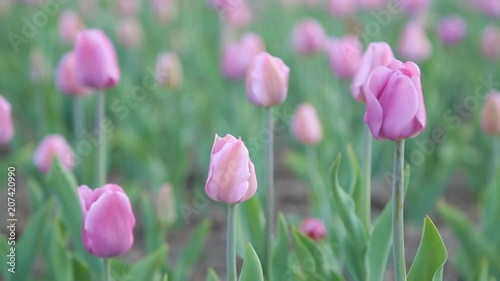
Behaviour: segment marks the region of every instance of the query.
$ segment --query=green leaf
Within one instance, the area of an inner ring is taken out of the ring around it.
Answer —
[[[494,181],[490,184],[489,188],[486,193],[486,199],[483,205],[484,210],[483,213],[484,215],[483,222],[484,235],[498,247],[500,246],[500,235],[498,235],[498,225],[500,221],[500,172],[497,173]]]
[[[76,256],[73,260],[74,276],[74,280],[83,281],[92,281],[92,279],[90,271],[88,267],[81,258],[77,257]]]
[[[32,210],[36,210],[40,208],[44,201],[45,197],[43,190],[39,183],[33,178],[30,177],[28,180],[28,185],[27,183],[29,193],[30,195],[30,205]]]
[[[247,243],[243,264],[240,275],[239,281],[264,281],[264,278],[261,264],[256,252],[253,248],[250,243]]]
[[[61,226],[57,219],[50,229],[50,235],[51,239],[48,252],[48,257],[50,261],[49,265],[51,268],[51,270],[55,277],[55,280],[62,281],[69,281],[73,280],[74,273],[73,272],[72,259],[70,255],[66,250],[65,244],[66,240],[63,236]]]
[[[162,265],[166,262],[167,258],[168,246],[164,245],[154,252],[140,261],[131,268],[128,274],[128,280],[153,280],[153,278],[160,269]]]
[[[146,249],[147,253],[151,253],[161,245],[163,239],[162,234],[165,232],[160,231],[158,222],[153,206],[148,198],[148,197],[145,193],[140,202],[141,210],[141,214],[143,219],[145,238]]]
[[[288,230],[287,223],[285,217],[282,213],[279,213],[278,218],[279,227],[277,235],[277,239],[273,248],[272,261],[271,274],[272,280],[279,281],[283,280],[283,277],[288,269],[288,254],[289,250],[288,245]]]
[[[443,276],[443,268],[448,256],[444,243],[437,229],[429,217],[425,217],[422,238],[413,263],[408,274],[408,281],[441,281]]]
[[[211,267],[208,272],[207,278],[206,281],[220,281],[220,279],[216,273]]]
[[[264,235],[264,218],[263,211],[257,196],[255,196],[242,204],[239,204],[237,210],[237,224],[236,228],[237,242],[237,254],[242,258],[246,250],[245,250],[244,246],[248,241],[254,246],[256,251],[260,254],[263,253]]]
[[[481,281],[489,281],[489,273],[488,260],[485,258],[483,258],[480,263],[480,266],[478,270],[475,275],[475,278],[472,280]]]

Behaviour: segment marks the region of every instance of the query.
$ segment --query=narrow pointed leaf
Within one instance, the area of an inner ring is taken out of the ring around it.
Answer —
[[[128,275],[129,280],[153,280],[153,278],[161,269],[162,265],[166,263],[167,259],[167,255],[168,249],[166,245],[160,248],[134,265],[134,266],[130,268]]]
[[[240,275],[239,281],[264,281],[264,278],[261,264],[259,259],[255,251],[249,242],[247,244],[243,264]]]
[[[278,217],[279,229],[278,227],[277,239],[274,246],[272,258],[272,264],[271,273],[272,279],[270,280],[281,281],[283,277],[288,269],[288,251],[289,253],[288,244],[288,228],[286,220],[284,215],[281,212]]]

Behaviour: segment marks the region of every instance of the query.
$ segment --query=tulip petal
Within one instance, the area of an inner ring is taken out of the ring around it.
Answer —
[[[250,173],[250,177],[248,181],[248,188],[244,196],[243,197],[239,202],[243,202],[249,199],[256,193],[257,187],[258,186],[257,181],[255,169],[254,165],[249,159],[248,166]]]
[[[90,208],[91,202],[92,191],[88,186],[84,185],[80,186],[79,186],[77,190],[78,192],[80,204],[82,211],[83,216],[83,220],[85,220],[87,214],[87,210]]]

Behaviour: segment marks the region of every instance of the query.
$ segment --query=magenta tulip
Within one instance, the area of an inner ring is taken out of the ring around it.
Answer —
[[[443,18],[440,22],[438,26],[437,32],[442,42],[447,45],[452,45],[460,43],[467,34],[467,24],[463,18],[459,16],[450,16]]]
[[[407,59],[414,61],[422,61],[428,59],[432,52],[432,48],[431,43],[427,36],[423,25],[417,22],[408,22],[404,28],[399,41],[398,49],[401,56]]]
[[[247,33],[237,42],[228,43],[224,48],[221,63],[221,68],[222,72],[227,78],[235,80],[244,79],[251,63],[255,56],[265,50],[264,44],[262,39],[259,35],[252,33]]]
[[[482,118],[482,126],[483,130],[486,134],[495,135],[500,135],[500,92],[491,91],[487,96],[486,100],[484,104]]]
[[[66,94],[74,96],[83,96],[88,95],[92,92],[80,84],[76,78],[76,69],[75,60],[76,60],[74,52],[67,52],[63,57],[60,63],[57,68],[56,75],[56,84],[60,91]]]
[[[362,57],[362,49],[361,44],[357,36],[351,35],[347,35],[343,37],[338,39],[331,39],[328,45],[328,53],[329,57],[330,67],[333,73],[337,76],[342,79],[348,79],[352,78],[359,68],[361,63]]]
[[[65,43],[70,45],[74,44],[77,36],[80,31],[84,28],[84,24],[79,14],[72,10],[65,10],[61,15],[58,22],[59,36],[61,40]]]
[[[325,226],[322,220],[315,218],[306,218],[302,223],[300,228],[302,232],[312,239],[316,241],[320,241],[324,239],[327,235],[327,231]]]
[[[10,142],[12,139],[14,135],[14,128],[12,119],[11,106],[9,102],[2,96],[0,94],[0,145],[4,145]]]
[[[212,148],[208,176],[205,188],[207,195],[213,200],[229,204],[235,204],[243,202],[251,198],[255,193],[257,189],[257,181],[254,166],[250,159],[248,150],[241,139],[237,139],[228,134],[222,139],[217,134]]]
[[[320,119],[316,110],[314,106],[307,103],[303,103],[297,107],[292,122],[291,126],[293,134],[297,140],[304,144],[309,145],[314,145],[318,143],[322,140],[323,136],[323,131]]]
[[[113,184],[107,184],[102,187],[92,190],[83,185],[78,188],[78,192],[83,216],[82,233],[82,241],[85,248],[92,255],[102,258],[107,258],[121,256],[127,253],[132,246],[134,241],[133,230],[135,223],[135,219],[129,199],[120,186]]]
[[[41,141],[36,150],[34,154],[33,159],[35,165],[41,173],[48,173],[51,168],[53,159],[56,157],[61,164],[63,168],[67,170],[71,170],[74,166],[74,154],[71,148],[68,143],[63,136],[56,134],[46,136],[42,141]]]
[[[324,49],[327,37],[323,28],[319,22],[313,19],[305,19],[296,24],[293,29],[292,34],[292,44],[293,48],[298,54],[302,54],[304,55],[318,53]]]
[[[481,41],[481,51],[485,58],[492,60],[500,60],[500,29],[496,25],[490,24],[484,30],[482,34]]]

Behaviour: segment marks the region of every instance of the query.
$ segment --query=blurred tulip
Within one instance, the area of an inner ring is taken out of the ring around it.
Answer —
[[[327,37],[323,28],[317,20],[313,19],[306,19],[302,20],[295,25],[292,32],[292,44],[293,48],[297,53],[305,55],[308,54],[312,54],[320,52],[324,50]]]
[[[483,130],[486,134],[495,135],[500,135],[500,92],[492,91],[487,95],[483,109],[482,120],[482,126]]]
[[[4,97],[0,95],[0,145],[4,145],[9,143],[12,139],[14,135],[14,127],[12,119],[11,106],[10,104]]]
[[[76,60],[74,52],[67,52],[63,57],[60,63],[57,68],[56,75],[56,84],[60,91],[63,93],[74,96],[83,96],[91,94],[91,91],[80,84],[76,78],[76,69],[75,60]]]
[[[423,25],[417,22],[408,22],[404,28],[400,37],[398,46],[399,52],[402,57],[415,61],[421,61],[425,60],[429,58],[432,52],[432,47],[431,43],[426,34],[425,29]]]
[[[181,87],[183,83],[183,70],[181,62],[177,55],[169,52],[164,52],[166,53],[161,53],[158,57],[156,67],[156,79],[159,84],[167,87],[172,89],[176,89]]]
[[[47,56],[41,48],[36,48],[31,51],[30,58],[31,69],[30,75],[32,82],[38,84],[42,84],[47,83],[50,79],[50,75],[52,71],[50,62]]]
[[[496,26],[490,23],[484,30],[482,34],[481,41],[481,50],[483,54],[487,59],[496,60],[500,60],[500,29]]]
[[[84,185],[78,187],[79,198],[83,216],[82,233],[82,242],[86,250],[92,255],[102,258],[107,258],[121,256],[127,253],[134,243],[133,230],[135,223],[135,219],[129,199],[121,187],[115,184],[107,184],[102,187],[92,190]]]
[[[264,52],[257,55],[253,60],[247,72],[246,85],[247,97],[252,103],[258,106],[268,107],[278,105],[284,102],[287,96],[289,75],[289,67],[279,58],[271,56],[269,53]]]
[[[103,31],[94,29],[91,29],[80,32],[77,38],[75,47],[76,61],[76,76],[78,81],[83,85],[90,88],[99,89],[111,88],[116,86],[120,79],[121,74],[115,49],[112,43]]]
[[[235,80],[244,79],[250,64],[256,55],[266,50],[265,49],[263,41],[259,35],[252,33],[247,33],[237,42],[232,42],[227,44],[224,47],[221,63],[222,72],[227,78]]]
[[[383,42],[375,42],[369,44],[362,58],[360,67],[355,74],[352,81],[351,86],[351,91],[353,96],[356,101],[361,102],[365,102],[365,99],[363,91],[363,86],[368,78],[370,74],[376,67],[381,66],[386,66],[395,59],[391,47],[387,43]]]
[[[243,28],[247,26],[252,22],[253,18],[252,12],[246,1],[242,0],[233,1],[234,3],[226,6],[221,12],[226,22],[230,25],[236,28]]]
[[[57,157],[63,168],[67,170],[72,170],[74,166],[74,154],[71,148],[67,142],[62,135],[56,134],[46,136],[42,141],[41,141],[36,150],[34,154],[33,159],[35,165],[41,173],[49,173],[54,157]]]
[[[431,3],[432,0],[400,0],[400,4],[402,9],[408,14],[417,14],[417,13],[426,11],[429,7]]]
[[[463,18],[459,16],[450,16],[443,18],[440,22],[438,26],[437,32],[439,37],[444,44],[448,45],[452,45],[460,43],[467,34],[467,24]]]
[[[354,13],[356,9],[356,1],[352,0],[329,0],[329,6],[328,6],[330,14],[335,17],[345,17],[350,15]]]
[[[176,0],[151,0],[151,5],[153,12],[160,23],[165,24],[173,21],[177,18],[178,12],[178,8]]]
[[[327,235],[327,231],[325,226],[322,220],[315,218],[306,218],[302,223],[300,228],[302,232],[312,239],[316,241],[320,241],[324,239]]]
[[[304,144],[309,145],[314,145],[318,143],[322,140],[323,136],[323,131],[320,119],[316,110],[313,105],[306,103],[301,103],[297,108],[293,117],[291,126],[293,134],[297,140]]]
[[[335,38],[331,39],[328,45],[328,53],[329,57],[330,67],[333,73],[338,77],[342,79],[348,79],[352,78],[360,66],[362,58],[362,47],[360,42],[357,36],[353,35],[347,35],[343,37],[338,39]]]
[[[97,11],[99,7],[99,0],[79,0],[78,2],[78,6],[79,10],[85,18],[93,17],[93,16],[97,15]]]
[[[158,219],[162,226],[167,227],[171,225],[176,221],[177,217],[177,210],[175,202],[175,196],[172,190],[172,185],[168,183],[164,183],[160,188],[156,196],[156,207]]]
[[[421,133],[426,125],[426,113],[420,78],[420,71],[418,66],[412,62],[403,63],[399,61],[395,60],[387,66],[382,66],[378,67],[371,73],[364,86],[364,92],[366,99],[366,113],[364,119],[368,126],[373,136],[378,140],[389,140],[396,141],[414,137]]]
[[[3,15],[8,14],[10,11],[12,4],[12,0],[4,0],[0,1],[0,16]]]
[[[375,10],[383,8],[387,3],[387,0],[358,0],[358,3],[363,9],[368,10]]]
[[[143,31],[141,23],[134,17],[130,17],[121,20],[118,25],[117,30],[117,38],[121,45],[128,49],[137,49],[141,46],[143,39]]]
[[[58,26],[60,39],[65,43],[70,45],[74,44],[78,33],[84,29],[84,24],[80,16],[76,11],[70,10],[65,10],[59,18]]]
[[[115,2],[117,11],[121,16],[131,16],[136,15],[139,13],[141,6],[141,0],[119,0]]]
[[[248,150],[241,139],[237,139],[228,134],[223,139],[216,135],[213,147],[211,152],[210,165],[208,173],[208,177],[205,188],[207,195],[213,200],[229,204],[235,204],[243,202],[251,198],[255,193],[257,189],[257,181],[254,166],[250,159]]]
[[[490,17],[500,17],[500,1],[496,0],[471,0],[478,10],[482,12],[486,15]]]

